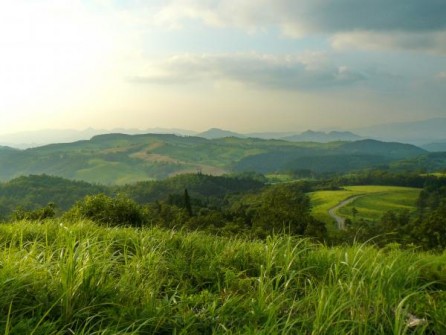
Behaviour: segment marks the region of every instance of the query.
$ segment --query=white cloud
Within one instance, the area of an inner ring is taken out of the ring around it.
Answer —
[[[442,80],[446,80],[446,71],[442,71],[442,72],[437,73],[435,77],[438,79]]]
[[[215,82],[224,80],[238,82],[250,86],[290,90],[303,90],[350,85],[365,79],[365,76],[343,65],[339,66],[333,64],[320,54],[316,54],[313,60],[308,53],[302,56],[286,55],[281,56],[250,53],[251,54],[225,54],[217,55],[211,54],[197,55],[193,54],[174,56],[165,61],[149,66],[131,79],[132,82],[144,83],[179,84],[202,81],[211,81]]]
[[[403,32],[387,33],[365,32],[352,32],[336,34],[331,38],[331,43],[334,48],[339,50],[344,49],[386,50],[403,50],[424,51],[433,54],[443,55],[446,54],[446,31],[442,32],[421,33],[411,33]]]
[[[323,35],[334,36],[333,43],[338,48],[345,47],[363,49],[406,49],[439,53],[444,54],[446,29],[446,2],[435,0],[360,0],[340,0],[336,1],[322,0],[174,0],[158,12],[156,19],[159,24],[178,28],[186,20],[199,20],[207,25],[217,27],[235,27],[249,31],[262,30],[270,26],[276,26],[280,28],[283,34],[293,38],[297,38],[310,35]]]

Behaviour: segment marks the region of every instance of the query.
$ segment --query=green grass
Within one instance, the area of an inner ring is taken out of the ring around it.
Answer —
[[[434,172],[430,173],[422,174],[422,176],[433,176],[441,178],[446,178],[446,172]]]
[[[313,215],[318,219],[328,224],[333,224],[333,220],[328,214],[328,210],[348,198],[359,195],[363,195],[344,207],[338,210],[339,215],[347,217],[351,217],[352,213],[352,208],[355,207],[358,211],[356,219],[363,218],[369,220],[379,219],[385,211],[406,209],[410,211],[414,211],[417,198],[421,190],[416,188],[401,187],[393,186],[380,186],[369,185],[365,186],[347,186],[338,191],[318,191],[309,194],[313,205]]]
[[[419,195],[420,190],[411,188],[401,188],[403,189],[394,190],[390,192],[374,193],[357,199],[345,206],[339,209],[338,213],[344,217],[353,219],[352,210],[354,207],[358,211],[355,217],[357,219],[363,219],[373,221],[379,220],[385,211],[401,211],[406,210],[412,213],[416,211],[416,207],[415,205]]]
[[[272,237],[262,241],[217,237],[198,232],[189,233],[174,230],[117,228],[102,228],[88,222],[69,223],[49,221],[41,224],[21,222],[0,225],[0,306],[1,312],[0,333],[7,334],[405,334],[446,333],[446,296],[443,290],[446,286],[446,254],[435,255],[389,248],[380,250],[366,245],[330,248],[306,240],[283,236]],[[424,325],[409,329],[407,322],[409,313],[427,320]]]

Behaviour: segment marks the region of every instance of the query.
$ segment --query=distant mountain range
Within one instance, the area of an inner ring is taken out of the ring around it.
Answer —
[[[353,129],[353,132],[365,138],[372,138],[385,141],[394,141],[419,145],[427,145],[436,142],[445,142],[446,134],[446,118],[435,118],[419,121],[384,124],[355,129]]]
[[[351,142],[337,142],[323,143],[229,137],[214,139],[207,139],[196,136],[180,136],[169,134],[143,134],[137,135],[115,134],[96,135],[90,140],[84,140],[70,143],[54,144],[23,150],[0,147],[0,180],[8,180],[22,175],[43,174],[58,176],[71,179],[103,184],[124,184],[142,180],[161,179],[178,174],[191,173],[200,173],[218,175],[227,173],[252,171],[264,173],[310,170],[316,173],[335,173],[387,165],[396,161],[414,159],[427,154],[425,150],[409,144],[389,143],[372,140],[363,140]]]
[[[430,143],[420,146],[424,149],[428,151],[435,152],[446,152],[446,138],[445,140],[437,142],[431,143]]]
[[[347,131],[343,132],[337,131],[325,132],[308,130],[302,133],[297,134],[281,133],[252,133],[242,134],[226,130],[216,128],[212,128],[204,132],[196,134],[196,136],[211,139],[215,139],[228,137],[245,138],[277,139],[295,142],[313,142],[326,143],[336,141],[356,141],[364,138]]]
[[[228,137],[245,138],[248,136],[234,132],[217,128],[212,128],[208,130],[207,131],[196,134],[196,136],[208,139],[216,139]]]
[[[357,135],[347,131],[343,132],[337,131],[332,131],[327,133],[318,131],[319,132],[309,130],[297,135],[283,137],[282,139],[296,142],[307,141],[325,143],[336,141],[356,141],[364,138]]]
[[[97,135],[112,133],[137,134],[144,134],[148,133],[163,134],[194,135],[196,132],[183,129],[169,128],[152,128],[143,130],[139,129],[125,128],[116,128],[111,130],[88,128],[83,130],[67,129],[48,129],[33,131],[20,132],[0,135],[0,146],[7,146],[21,149],[25,149],[35,147],[56,143],[68,143],[81,140],[88,140]]]
[[[71,129],[57,130],[51,129],[0,135],[0,145],[23,149],[54,143],[67,143],[82,140],[87,140],[97,135],[110,133],[137,134],[173,134],[183,136],[196,136],[208,139],[216,139],[228,137],[243,138],[278,139],[295,142],[314,142],[325,143],[337,141],[355,141],[363,139],[374,139],[382,141],[414,144],[430,151],[446,151],[446,118],[436,118],[422,121],[384,124],[355,129],[351,131],[319,131],[309,130],[302,132],[267,132],[241,133],[215,128],[200,133],[184,129],[152,128],[143,130],[137,129],[114,129],[110,130],[89,128],[84,130],[75,130]]]

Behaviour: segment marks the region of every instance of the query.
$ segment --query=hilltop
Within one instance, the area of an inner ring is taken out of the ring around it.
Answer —
[[[124,184],[142,180],[161,179],[179,174],[197,172],[214,175],[220,175],[232,172],[254,171],[263,173],[309,169],[317,173],[327,173],[342,172],[385,164],[398,160],[414,158],[427,153],[422,149],[412,145],[365,140],[350,142],[333,142],[327,143],[297,142],[228,137],[220,139],[209,139],[193,136],[180,136],[169,134],[141,134],[137,135],[115,134],[96,135],[90,139],[69,143],[53,144],[24,150],[0,149],[0,180],[7,180],[23,175],[43,173],[72,179],[105,184]]]

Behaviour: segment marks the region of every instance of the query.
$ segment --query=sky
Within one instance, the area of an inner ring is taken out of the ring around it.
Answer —
[[[40,129],[131,128],[145,129],[157,127],[191,129],[199,132],[214,127],[243,132],[268,131],[300,131],[308,129],[350,129],[391,122],[413,121],[446,116],[446,1],[442,0],[160,0],[0,0],[0,134]]]

